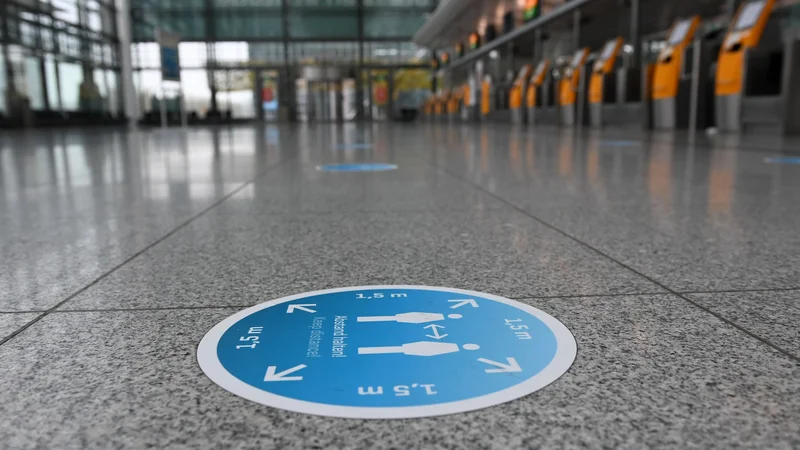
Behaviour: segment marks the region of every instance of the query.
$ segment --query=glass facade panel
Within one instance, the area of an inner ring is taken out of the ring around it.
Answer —
[[[116,33],[116,12],[114,2],[93,0],[46,0],[39,2],[20,1],[10,2],[0,2],[0,12],[7,26],[0,29],[4,34],[1,39],[12,44],[8,46],[10,61],[1,61],[10,68],[13,78],[13,85],[21,97],[28,100],[30,108],[34,113],[34,124],[39,116],[49,120],[59,116],[40,114],[45,110],[72,112],[99,112],[109,109],[110,102],[109,76],[118,81],[119,74]],[[0,103],[8,105],[8,86],[0,90]],[[12,108],[14,116],[20,116],[25,113],[23,108]],[[41,2],[46,8],[30,7]],[[84,74],[94,74],[92,78],[84,80]],[[0,60],[6,55],[0,51]],[[120,103],[117,97],[116,106]]]
[[[106,70],[105,73],[108,89],[107,105],[110,113],[115,116],[122,114],[124,110],[121,106],[121,99],[119,81],[119,77],[117,76],[117,72],[110,70]]]
[[[6,97],[7,85],[6,74],[5,59],[3,51],[3,47],[0,43],[0,116],[7,114],[6,103]]]
[[[62,110],[74,112],[80,110],[80,84],[82,83],[83,77],[81,66],[77,64],[65,62],[60,62],[58,65],[60,80],[59,84],[61,92]]]
[[[30,56],[25,59],[25,66],[27,89],[26,93],[30,102],[31,109],[36,110],[41,110],[45,109],[44,92],[42,88],[42,76],[40,68],[40,60],[36,57]]]
[[[191,70],[181,70],[181,76],[182,90],[184,95],[186,108],[189,114],[195,113],[200,118],[204,118],[211,107],[211,90],[209,85],[208,72],[204,69],[193,69]]]
[[[408,13],[391,12],[389,13],[367,13],[364,20],[364,33],[367,38],[379,38],[383,37],[404,38],[411,36],[421,27],[425,20],[424,16],[418,14]]]
[[[306,39],[313,38],[320,39],[327,38],[331,39],[350,38],[358,38],[358,18],[356,14],[338,14],[318,12],[312,12],[304,13],[292,12],[289,18],[289,37],[294,38]]]
[[[45,61],[45,69],[46,79],[48,98],[51,110],[61,110],[60,92],[58,86],[58,79],[56,62],[52,55],[47,55]]]
[[[282,36],[282,20],[279,12],[249,11],[229,10],[221,12],[215,18],[215,27],[218,39],[235,40],[273,38],[277,39]]]

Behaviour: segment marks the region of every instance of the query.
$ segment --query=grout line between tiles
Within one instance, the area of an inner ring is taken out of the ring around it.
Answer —
[[[228,309],[243,309],[255,306],[251,304],[252,305],[240,305],[198,306],[185,306],[163,307],[119,308],[110,308],[106,309],[100,308],[74,309],[60,309],[52,312],[52,314],[75,313],[98,312],[136,312],[159,311],[199,310]]]
[[[646,292],[628,293],[606,294],[588,294],[566,295],[528,296],[505,297],[514,300],[541,299],[569,299],[592,298],[611,298],[618,297],[641,296],[664,295],[673,295],[669,292],[659,291],[661,292]]]
[[[713,290],[691,291],[679,291],[680,294],[684,294],[688,295],[695,294],[712,294],[735,293],[746,293],[751,292],[755,293],[760,292],[778,292],[795,291],[800,290],[800,287],[791,287],[789,288],[764,288],[742,289],[720,290]]]
[[[242,309],[254,306],[254,304],[249,304],[245,305],[217,305],[195,306],[148,307],[112,308],[61,309],[50,311],[50,314],[75,313],[96,312],[130,312],[196,310],[229,309]],[[589,294],[567,295],[538,296],[534,295],[507,297],[506,298],[517,300],[552,299],[596,298],[605,298],[639,296],[666,295],[673,295],[663,291],[661,292],[647,292],[616,294]],[[40,311],[0,311],[0,314],[15,314],[46,313],[47,311],[38,310]]]
[[[756,334],[691,299],[629,265],[618,260],[599,249],[566,232],[500,196],[478,184],[470,180],[441,167],[437,164],[420,155],[420,157],[444,173],[504,203],[516,211],[532,219],[538,223],[610,260],[672,294],[679,297],[689,303],[749,336],[769,346],[779,352],[796,361],[800,361],[800,356],[793,354],[767,339]]]
[[[87,284],[18,329],[0,341],[0,347],[12,339],[40,320],[102,280],[119,269],[189,225],[241,191],[259,178],[263,176],[270,171],[294,159],[294,155],[290,157],[266,168],[221,198],[215,201],[207,207],[182,223],[155,241],[149,244],[123,261],[102,274],[91,282]]]

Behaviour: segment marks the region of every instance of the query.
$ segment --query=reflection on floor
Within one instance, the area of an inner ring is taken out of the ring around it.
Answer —
[[[798,448],[800,439],[800,165],[766,163],[765,158],[782,155],[778,145],[720,140],[691,146],[684,139],[621,131],[579,135],[554,129],[522,130],[500,125],[472,126],[434,124],[244,127],[171,131],[58,130],[0,134],[0,392],[0,441],[10,448],[444,448],[688,448]],[[364,421],[313,417],[263,407],[225,392],[203,375],[195,361],[195,346],[208,329],[237,310],[279,296],[326,288],[374,284],[416,284],[471,289],[514,298],[546,311],[568,325],[578,341],[578,358],[568,373],[542,391],[513,402],[472,413],[407,421]],[[373,173],[321,173],[315,168],[323,163],[396,163],[398,170]]]

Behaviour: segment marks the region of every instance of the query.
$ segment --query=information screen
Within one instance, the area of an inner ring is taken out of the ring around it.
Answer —
[[[674,27],[672,32],[669,37],[668,44],[673,46],[679,44],[685,40],[691,25],[691,19],[688,19],[677,23]]]
[[[546,65],[546,61],[541,61],[537,66],[534,76],[536,79],[540,78],[545,69]]]
[[[605,61],[612,57],[617,45],[617,40],[615,39],[606,43],[600,56],[600,60]]]
[[[518,73],[517,80],[520,81],[525,81],[525,76],[528,70],[528,66],[523,66]]]
[[[735,31],[740,31],[748,29],[755,25],[763,10],[767,0],[759,0],[751,3],[744,7],[744,8],[740,14],[735,25]]]
[[[574,55],[573,59],[570,64],[571,67],[576,68],[581,64],[584,54],[584,50],[582,49],[578,51]]]

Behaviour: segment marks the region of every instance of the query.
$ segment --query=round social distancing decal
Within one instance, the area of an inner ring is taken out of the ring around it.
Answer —
[[[350,164],[334,164],[317,166],[317,171],[328,172],[378,172],[395,170],[399,167],[395,164],[373,163],[354,163]]]
[[[269,406],[308,414],[352,418],[412,418],[456,413],[488,407],[513,400],[541,389],[557,379],[568,370],[576,357],[576,343],[570,331],[559,321],[540,310],[516,301],[484,293],[448,288],[416,286],[366,286],[325,290],[286,297],[254,306],[225,319],[208,332],[198,347],[198,361],[206,375],[226,390],[245,398]]]

